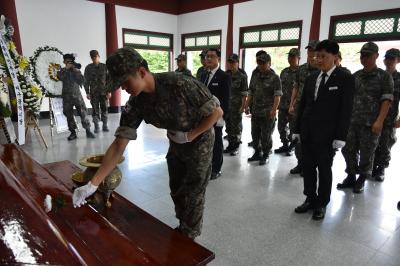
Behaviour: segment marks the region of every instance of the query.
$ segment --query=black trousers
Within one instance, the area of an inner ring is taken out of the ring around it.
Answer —
[[[213,150],[212,167],[212,171],[213,173],[217,173],[221,171],[222,166],[223,162],[223,135],[222,137],[223,132],[222,131],[223,127],[215,126],[214,125],[215,136],[215,140]]]
[[[301,139],[302,145],[302,157],[304,180],[304,193],[307,197],[307,200],[313,202],[316,208],[328,206],[330,199],[332,184],[332,167],[334,152],[332,145],[332,141],[321,142],[315,141],[311,138],[305,140]],[[317,186],[317,177],[318,179],[318,189]]]

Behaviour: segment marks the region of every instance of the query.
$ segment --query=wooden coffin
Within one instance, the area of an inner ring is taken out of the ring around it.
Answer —
[[[112,207],[99,214],[92,206],[86,206],[79,208],[72,208],[72,190],[74,185],[71,179],[71,175],[80,169],[69,161],[65,161],[48,164],[42,166],[34,160],[16,145],[0,145],[0,264],[21,264],[25,263],[59,265],[205,265],[214,258],[215,254],[159,221],[118,194],[114,192]],[[43,202],[47,193],[54,198],[62,198],[65,202],[64,206],[54,209],[48,213],[44,213]]]

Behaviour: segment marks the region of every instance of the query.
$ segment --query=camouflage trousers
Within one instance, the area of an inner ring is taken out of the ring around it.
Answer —
[[[346,162],[346,170],[347,174],[351,175],[355,175],[358,173],[366,177],[370,177],[372,173],[373,164],[375,151],[379,141],[379,135],[374,134],[371,129],[371,126],[362,125],[352,123],[349,128],[345,147],[343,147],[342,152]]]
[[[278,116],[278,130],[282,144],[286,146],[291,142],[291,137],[292,121],[293,121],[288,109],[279,109]]]
[[[275,125],[276,119],[272,119],[265,117],[256,117],[252,116],[251,121],[251,131],[253,142],[253,148],[257,151],[258,151],[262,150],[264,154],[269,154],[269,153],[272,148],[272,135],[275,128]]]
[[[243,126],[242,125],[242,113],[241,113],[236,110],[235,110],[231,112],[230,113],[226,122],[226,132],[228,135],[228,139],[229,143],[240,143]]]
[[[214,131],[212,127],[192,142],[184,144],[177,144],[171,141],[168,153],[166,157],[169,171],[171,196],[175,206],[176,217],[180,222],[179,228],[181,232],[193,238],[200,235],[202,226],[206,187],[207,187],[211,173],[211,163],[213,151],[214,139]]]
[[[81,118],[82,127],[86,129],[90,129],[90,123],[88,118],[87,117],[87,110],[85,104],[81,95],[76,96],[78,97],[63,97],[63,113],[66,117],[67,119],[68,127],[71,132],[75,130],[77,127],[74,117],[74,112],[73,108],[75,107],[78,113],[78,114]]]
[[[108,100],[106,96],[104,95],[91,95],[90,101],[92,106],[92,113],[93,123],[97,124],[99,121],[103,121],[103,125],[107,125],[108,117],[108,109],[107,111]]]
[[[391,159],[391,149],[396,142],[397,138],[396,137],[396,128],[390,125],[386,126],[384,126],[382,132],[380,136],[378,145],[375,152],[374,164],[372,165],[377,166],[381,166],[387,168]]]

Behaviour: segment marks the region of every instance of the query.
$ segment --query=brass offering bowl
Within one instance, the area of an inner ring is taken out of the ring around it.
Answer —
[[[111,172],[103,181],[99,186],[97,191],[101,193],[102,198],[95,194],[92,201],[99,207],[104,206],[111,207],[110,197],[113,191],[117,188],[121,181],[122,177],[122,173],[118,167],[115,167]],[[102,163],[103,157],[104,159],[104,154],[100,154],[96,155],[89,155],[84,157],[80,159],[79,164],[88,168],[83,172],[77,172],[72,175],[72,180],[79,185],[83,185],[90,181],[93,177]],[[122,156],[118,163],[119,164],[123,162],[125,158]]]

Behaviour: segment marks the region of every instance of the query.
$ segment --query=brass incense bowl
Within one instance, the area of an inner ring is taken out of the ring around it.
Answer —
[[[113,191],[117,188],[121,181],[122,177],[122,173],[118,167],[115,167],[111,172],[103,181],[99,186],[97,191],[94,195],[89,201],[95,204],[95,206],[100,207],[106,206],[107,207],[111,207],[110,197]],[[89,155],[84,157],[80,159],[79,164],[88,168],[83,172],[77,172],[72,175],[72,180],[80,186],[85,184],[89,182],[93,177],[102,163],[103,157],[104,159],[104,154],[97,155]],[[119,164],[123,162],[125,158],[122,156],[118,163]],[[102,195],[97,195],[100,193]]]

